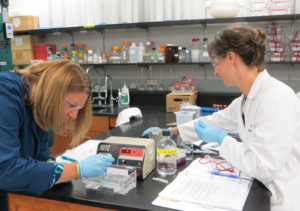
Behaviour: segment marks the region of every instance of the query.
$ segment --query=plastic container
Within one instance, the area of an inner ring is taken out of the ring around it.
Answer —
[[[138,53],[138,48],[135,43],[136,42],[132,42],[131,46],[129,48],[129,63],[138,63],[139,58]]]
[[[115,193],[124,195],[130,191],[132,189],[136,187],[136,172],[135,168],[127,166],[112,166],[107,168],[106,173],[98,177],[89,178],[85,178],[81,180],[85,183],[87,189],[92,189],[100,191],[102,191],[110,193]]]
[[[194,119],[195,115],[195,112],[189,111],[180,111],[178,112],[174,112],[176,116],[176,121],[177,125],[183,124],[190,121]]]
[[[240,1],[238,0],[212,0],[205,3],[205,6],[209,8],[211,16],[215,18],[223,18],[234,17],[238,14],[239,8],[240,6],[244,6],[238,2]]]
[[[177,169],[177,156],[176,158],[177,151],[177,147],[175,143],[171,138],[170,140],[170,131],[168,130],[163,130],[162,133],[162,139],[158,142],[157,147],[157,172],[162,175],[171,175],[176,173]]]

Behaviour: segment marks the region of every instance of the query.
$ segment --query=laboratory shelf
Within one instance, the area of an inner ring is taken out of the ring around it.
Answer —
[[[168,65],[166,66],[175,65],[207,65],[211,63],[209,62],[199,62],[195,63],[116,63],[98,64],[81,64],[81,66],[90,66],[97,67],[114,66],[153,66],[151,65],[156,66],[163,65],[161,66]]]
[[[14,35],[25,35],[29,34],[32,35],[36,34],[57,33],[70,33],[78,31],[102,31],[106,29],[111,29],[134,28],[144,28],[166,26],[176,26],[189,25],[204,24],[202,25],[209,24],[231,23],[236,22],[261,22],[284,21],[291,21],[300,20],[300,14],[291,14],[287,15],[281,15],[261,16],[245,17],[223,18],[196,19],[188,20],[161,21],[151,22],[124,23],[120,24],[103,24],[88,26],[67,27],[51,28],[43,28],[32,30],[14,31]]]
[[[153,66],[159,66],[182,65],[201,65],[199,66],[207,65],[211,65],[211,63],[209,62],[199,62],[195,63],[120,63],[114,64],[110,63],[106,64],[81,64],[81,66],[85,67],[90,66],[97,67],[114,66],[146,66],[144,67]],[[291,65],[296,64],[300,64],[300,61],[296,62],[286,61],[282,61],[278,62],[266,62],[266,64],[287,64]]]

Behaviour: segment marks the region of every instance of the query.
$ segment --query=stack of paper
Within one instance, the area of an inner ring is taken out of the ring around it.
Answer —
[[[59,155],[56,159],[56,162],[72,162],[82,160],[90,156],[91,155],[97,154],[97,152],[98,146],[101,141],[102,140],[95,140],[91,139],[80,145],[72,149],[66,150],[60,157]]]
[[[248,177],[245,175],[238,178],[231,178],[223,176],[219,176],[210,174],[203,165],[199,163],[197,158],[187,169],[179,174],[175,180],[162,191],[160,192],[158,197],[153,202],[154,205],[183,210],[206,210],[207,208],[215,210],[242,210],[250,189],[252,182],[252,178]]]

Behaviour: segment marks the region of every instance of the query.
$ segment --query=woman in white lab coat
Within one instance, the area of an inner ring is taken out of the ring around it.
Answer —
[[[261,181],[271,192],[271,211],[278,210],[291,211],[300,209],[300,102],[293,90],[283,83],[270,76],[268,72],[262,68],[264,62],[266,35],[264,30],[241,25],[233,25],[218,33],[210,44],[209,49],[211,60],[214,67],[214,74],[221,77],[226,86],[236,86],[242,91],[242,95],[233,101],[227,108],[212,115],[195,120],[171,129],[174,135],[180,134],[184,141],[194,141],[200,138],[205,142],[218,142],[220,146],[220,155],[236,167]],[[226,134],[230,132],[238,132],[242,142]]]

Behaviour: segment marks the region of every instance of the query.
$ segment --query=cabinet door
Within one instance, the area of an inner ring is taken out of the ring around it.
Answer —
[[[84,210],[95,211],[112,211],[111,209],[92,207],[90,206],[73,203],[63,202],[61,201],[51,200],[35,197],[18,194],[9,193],[7,194],[8,202],[8,206],[10,211],[39,211],[60,210],[65,210],[80,211]]]
[[[89,131],[99,132],[98,136],[100,133],[107,132],[109,129],[109,117],[107,116],[93,116],[93,118],[91,126]]]
[[[110,117],[109,120],[109,126],[110,128],[114,128],[116,125],[116,121],[117,117]]]
[[[92,123],[90,128],[86,135],[84,136],[88,137],[81,142],[82,143],[89,139],[101,134],[101,133],[106,132],[109,130],[110,126],[110,118],[107,116],[93,116]],[[62,136],[55,134],[54,141],[54,143],[50,149],[51,151],[52,156],[62,153],[71,147],[70,144],[71,144],[72,136],[73,135],[69,134]],[[112,118],[112,120],[111,125],[115,125],[115,124]]]
[[[62,153],[66,150],[70,148],[71,141],[72,139],[72,135],[70,134],[68,134],[64,136],[62,136],[55,134],[54,137],[54,143],[50,148],[52,156],[54,156],[58,154]]]

